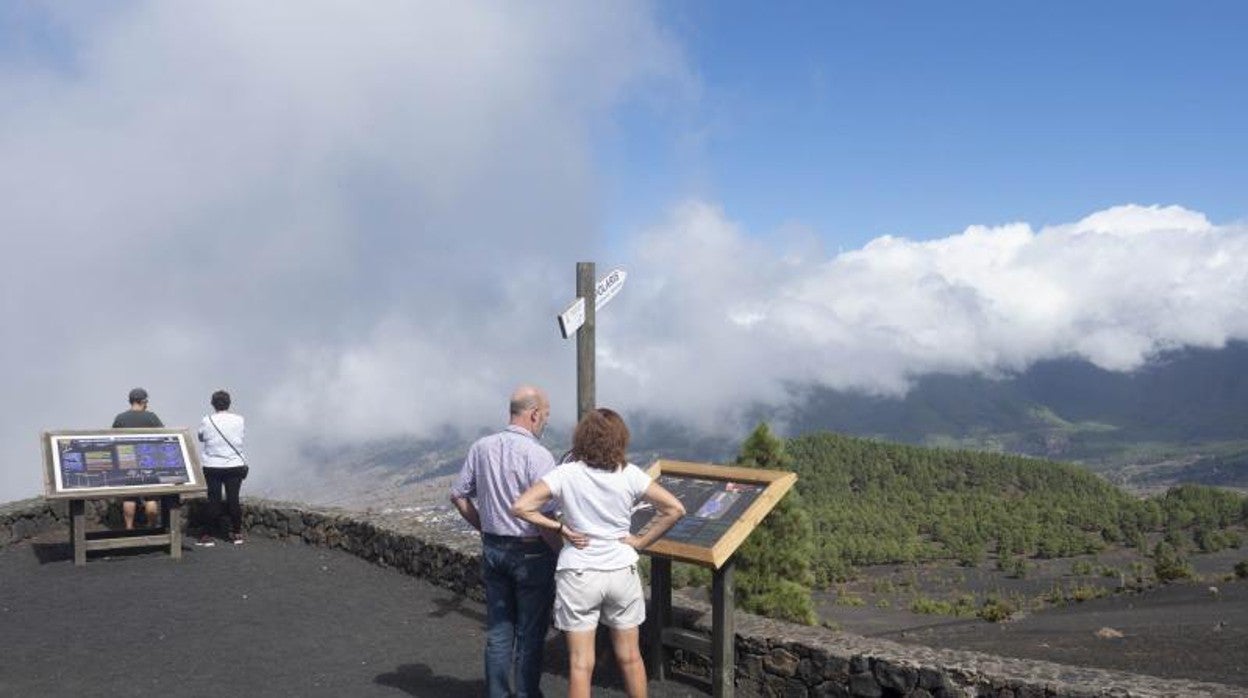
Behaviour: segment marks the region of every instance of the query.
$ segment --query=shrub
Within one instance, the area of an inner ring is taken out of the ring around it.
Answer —
[[[862,597],[854,594],[838,593],[834,602],[836,605],[843,606],[858,607],[865,606],[865,599]]]
[[[1087,584],[1080,585],[1071,590],[1070,594],[1072,599],[1079,602],[1102,597],[1108,595],[1108,590],[1099,586]]]
[[[751,597],[751,611],[766,616],[800,624],[813,625],[818,621],[811,607],[810,588],[787,580],[782,580],[778,583],[772,585],[763,594],[756,594]]]
[[[1065,590],[1061,583],[1055,582],[1048,592],[1043,597],[1045,601],[1055,605],[1065,603],[1067,596]]]
[[[1006,573],[1008,577],[1019,579],[1025,578],[1030,567],[1029,563],[1023,557],[1011,557],[998,562],[1000,569]]]
[[[1195,576],[1193,569],[1180,552],[1165,541],[1160,541],[1155,547],[1153,552],[1154,564],[1154,574],[1159,581],[1166,582],[1181,579],[1189,579]]]
[[[1237,563],[1234,567],[1235,576],[1242,579],[1244,578],[1248,578],[1248,559]]]
[[[1088,576],[1092,574],[1092,563],[1087,560],[1075,560],[1071,566],[1071,574],[1075,576]]]
[[[1018,610],[1016,606],[1009,601],[995,597],[990,597],[979,610],[977,615],[985,621],[997,623],[1007,620]]]
[[[1179,529],[1173,528],[1167,530],[1163,538],[1164,541],[1170,545],[1177,551],[1181,552],[1187,547],[1188,537]]]
[[[677,562],[672,565],[672,584],[674,588],[693,587],[710,587],[713,576],[711,570],[703,567],[686,563]]]
[[[1231,546],[1227,536],[1221,531],[1212,531],[1202,528],[1196,531],[1193,536],[1197,546],[1201,552],[1216,552]]]
[[[878,594],[886,594],[895,593],[896,589],[891,580],[887,579],[872,581],[871,588],[872,592]]]
[[[962,594],[953,603],[953,607],[954,615],[961,616],[974,616],[978,610],[976,597],[972,594]]]
[[[936,600],[925,596],[918,596],[912,600],[909,607],[909,611],[920,614],[943,615],[953,615],[953,607],[949,602]]]
[[[947,600],[937,600],[921,595],[914,598],[909,607],[912,612],[923,614],[958,616],[973,616],[977,614],[976,599],[973,594],[964,594],[951,601]]]

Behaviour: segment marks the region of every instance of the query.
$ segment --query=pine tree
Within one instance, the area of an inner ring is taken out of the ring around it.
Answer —
[[[773,509],[736,552],[737,575],[735,600],[745,610],[798,623],[813,624],[817,620],[811,595],[814,578],[811,562],[816,552],[811,516],[803,507],[797,491],[793,488]],[[791,470],[791,461],[781,440],[772,435],[767,425],[763,422],[746,439],[736,462],[739,466],[775,470]]]

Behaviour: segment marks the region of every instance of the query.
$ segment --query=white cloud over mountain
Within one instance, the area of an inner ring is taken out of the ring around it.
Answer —
[[[691,201],[637,242],[633,274],[639,279],[608,321],[622,327],[604,348],[610,363],[609,385],[633,401],[667,409],[675,416],[699,415],[707,426],[731,417],[721,409],[753,400],[784,401],[787,385],[818,383],[836,388],[884,394],[903,393],[913,377],[931,372],[1001,374],[1021,370],[1042,358],[1083,358],[1107,370],[1136,369],[1163,350],[1181,347],[1221,347],[1227,340],[1248,338],[1248,269],[1248,227],[1213,225],[1201,214],[1178,207],[1123,205],[1095,213],[1078,222],[1035,229],[1025,223],[969,227],[959,234],[923,241],[884,236],[857,250],[829,256],[812,244],[797,252],[769,249],[742,232],[715,206]]]
[[[152,392],[152,406],[171,426],[196,424],[213,389],[229,387],[246,417],[257,471],[299,468],[295,446],[303,439],[342,440],[494,427],[504,419],[506,393],[518,380],[543,382],[554,394],[556,419],[566,423],[574,410],[574,345],[559,338],[554,317],[571,298],[576,260],[598,258],[600,274],[617,264],[629,270],[629,282],[599,319],[599,401],[629,410],[645,409],[712,429],[729,425],[751,401],[784,402],[788,385],[809,383],[898,394],[913,376],[932,371],[999,373],[1053,356],[1079,356],[1115,370],[1130,370],[1161,349],[1248,338],[1248,231],[1241,225],[1216,225],[1181,207],[1118,206],[1068,225],[978,227],[931,241],[879,238],[860,250],[829,255],[814,236],[783,247],[737,227],[720,206],[695,199],[652,214],[655,226],[611,247],[602,237],[593,135],[624,101],[696,99],[696,84],[679,48],[641,4],[407,3],[153,3],[106,15],[84,6],[37,17],[59,39],[0,64],[0,232],[5,410],[0,425],[0,501],[39,492],[39,431],[107,425],[135,384]]]

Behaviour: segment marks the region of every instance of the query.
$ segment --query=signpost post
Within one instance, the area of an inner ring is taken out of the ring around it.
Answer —
[[[577,337],[577,421],[595,407],[595,392],[596,312],[614,297],[622,287],[627,275],[622,269],[615,269],[594,284],[595,266],[594,262],[577,262],[576,289],[577,298],[557,317],[563,339],[569,338],[575,333]]]
[[[577,263],[577,294],[584,307],[584,325],[577,330],[577,422],[595,407],[596,385],[596,338],[595,334],[596,322],[596,290],[593,283],[595,266],[592,262]]]

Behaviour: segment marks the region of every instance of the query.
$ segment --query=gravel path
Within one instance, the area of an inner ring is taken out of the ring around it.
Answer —
[[[108,557],[91,556],[86,567],[73,567],[63,530],[0,551],[0,695],[63,696],[170,695],[323,696],[482,696],[483,607],[448,591],[337,551],[260,538],[237,547],[221,542],[209,549],[187,545],[179,563],[162,553],[116,553]],[[567,694],[564,640],[551,632],[542,689],[551,697]],[[600,654],[594,695],[624,696],[611,670],[612,658]],[[651,696],[707,696],[700,688],[672,682],[651,682]]]

